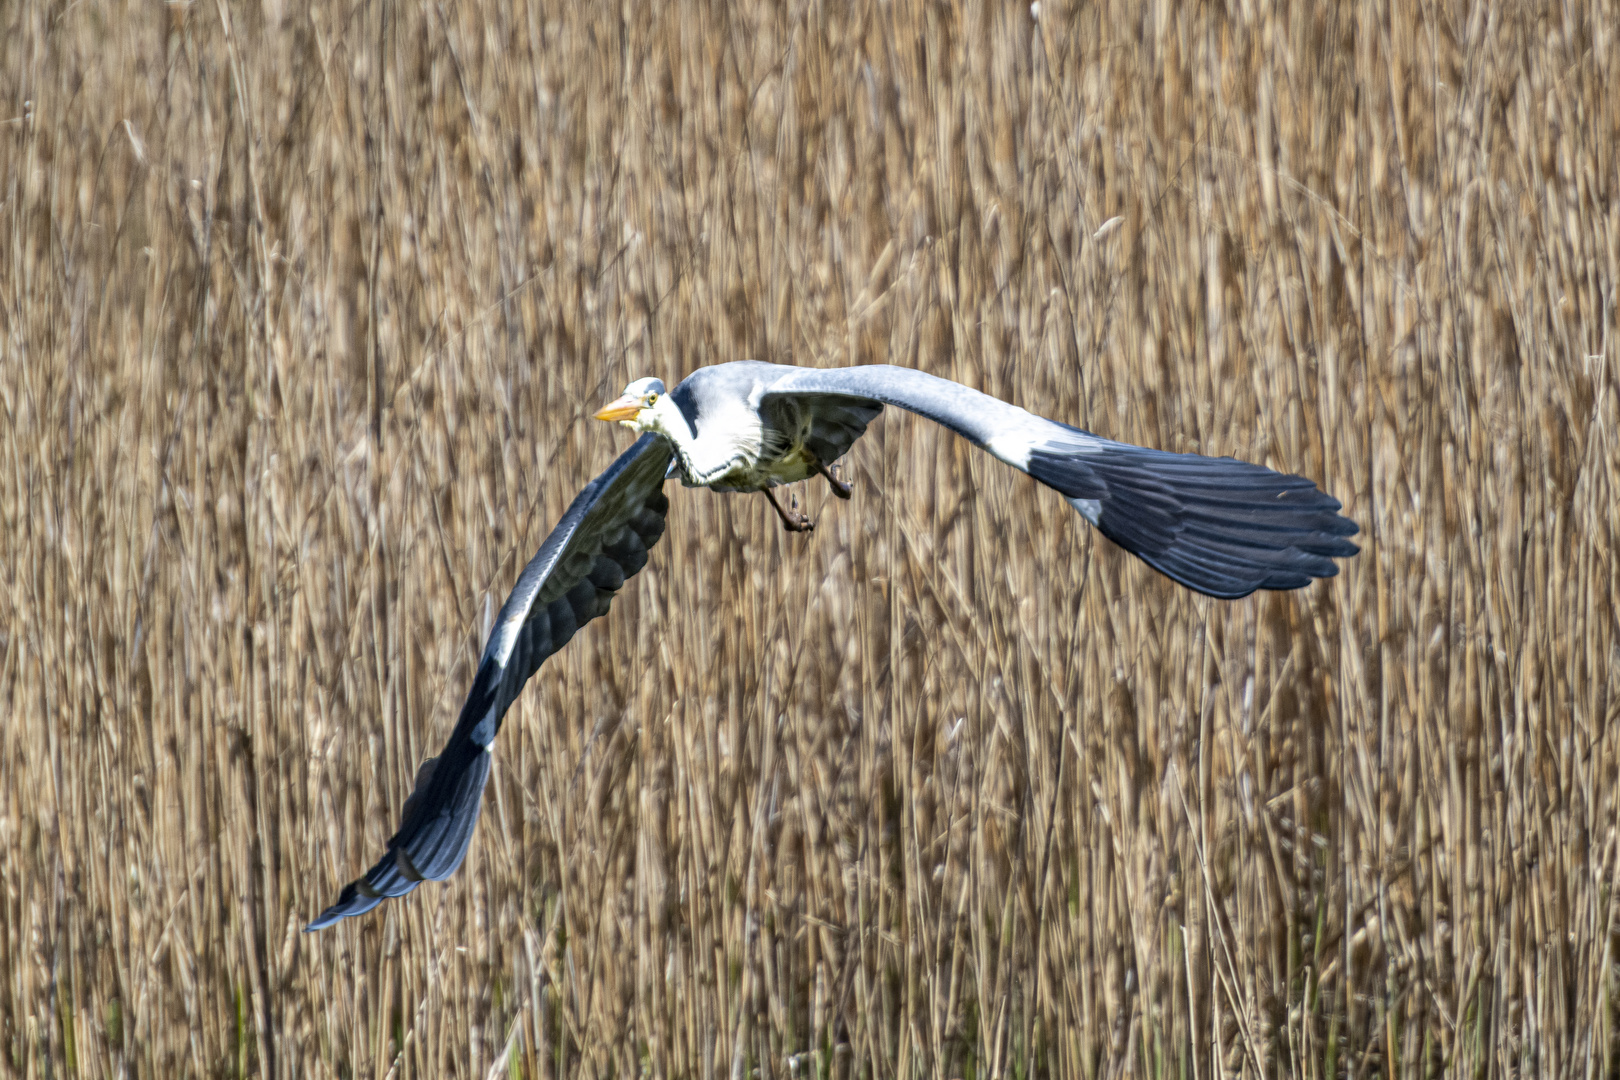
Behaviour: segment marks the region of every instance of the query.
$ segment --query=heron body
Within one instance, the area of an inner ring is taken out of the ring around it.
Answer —
[[[602,410],[598,418],[617,419],[636,430],[655,433],[669,440],[676,453],[676,472],[684,485],[726,492],[755,492],[808,479],[837,456],[823,462],[810,444],[820,418],[823,428],[832,420],[832,409],[815,410],[796,398],[775,396],[768,404],[762,404],[764,393],[780,372],[798,370],[759,362],[746,361],[701,368],[666,395],[661,381],[648,378],[630,384],[620,401]],[[848,411],[849,420],[859,424],[856,435],[882,406]],[[829,446],[817,443],[823,453],[831,453]]]
[[[772,488],[822,476],[843,499],[852,492],[830,471],[887,405],[930,418],[1058,493],[1109,539],[1173,580],[1212,597],[1233,599],[1260,589],[1295,589],[1338,572],[1334,559],[1356,555],[1355,523],[1337,513],[1341,504],[1308,480],[1237,460],[1165,452],[1109,440],[924,372],[884,365],[817,369],[744,361],[699,368],[670,391],[654,377],[635,381],[596,418],[621,422],[639,433],[638,441],[580,493],[519,577],[494,626],[456,726],[439,756],[423,764],[385,856],[306,928],[314,931],[454,872],[465,856],[477,820],[495,734],[525,682],[587,621],[605,613],[623,582],[641,569],[665,528],[667,478],[722,492],[763,492],[789,531],[810,531],[806,517],[777,503]]]

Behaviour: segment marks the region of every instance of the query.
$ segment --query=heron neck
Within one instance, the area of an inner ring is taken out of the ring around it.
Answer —
[[[652,415],[641,426],[643,431],[651,431],[669,440],[684,458],[696,442],[696,436],[682,411],[670,399],[669,395],[663,395],[649,411]]]
[[[705,485],[743,465],[751,464],[759,455],[763,435],[759,418],[751,409],[724,407],[702,413],[704,432],[698,433],[679,407],[665,397],[655,404],[648,429],[662,435],[674,445],[684,474],[688,482]]]

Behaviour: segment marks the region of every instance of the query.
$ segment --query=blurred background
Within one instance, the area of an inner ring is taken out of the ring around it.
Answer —
[[[739,3],[735,4],[87,2],[0,4],[0,1072],[10,1076],[913,1077],[1612,1075],[1617,1068],[1620,643],[1617,562],[1620,75],[1614,9],[1602,4]],[[570,500],[631,438],[589,415],[631,379],[746,358],[814,365],[890,362],[931,371],[1115,439],[1256,461],[1318,480],[1361,526],[1362,554],[1310,589],[1219,603],[1181,590],[1098,537],[1060,498],[919,419],[890,409],[846,461],[853,502],[803,487],[814,535],[786,535],[762,499],[671,489],[670,533],[614,607],[543,668],[507,719],[473,851],[454,879],[313,937],[298,930],[382,852],[418,765],[452,728],[493,611]]]

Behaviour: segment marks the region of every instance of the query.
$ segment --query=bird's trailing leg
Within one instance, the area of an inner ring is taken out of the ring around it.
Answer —
[[[763,492],[780,518],[786,531],[793,532],[809,532],[814,530],[814,524],[807,516],[797,510],[796,503],[792,509],[784,510],[768,487]]]
[[[851,484],[840,480],[827,466],[817,460],[816,471],[827,480],[835,495],[841,499],[847,500],[851,498],[852,488]]]

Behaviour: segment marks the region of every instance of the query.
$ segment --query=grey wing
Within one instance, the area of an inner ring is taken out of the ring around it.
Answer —
[[[885,365],[833,369],[783,368],[761,394],[760,407],[782,407],[789,399],[862,401],[897,406],[934,420],[1057,491],[1108,538],[1179,583],[1216,598],[1239,598],[1259,589],[1293,589],[1339,572],[1333,559],[1354,556],[1360,549],[1346,538],[1359,531],[1356,523],[1337,513],[1342,504],[1307,480],[1234,459],[1164,452],[1113,441],[1032,413],[954,382],[914,370]]]
[[[530,676],[589,620],[606,613],[617,589],[645,565],[650,550],[663,534],[668,503],[662,487],[674,450],[668,441],[650,434],[642,437],[578,495],[566,513],[524,570],[493,627],[460,717],[441,753],[423,763],[385,856],[363,876],[345,887],[336,902],[306,927],[306,932],[322,929],[344,918],[369,911],[384,899],[409,893],[421,880],[442,880],[458,869],[470,844],[490,766],[491,745],[504,716]]]

